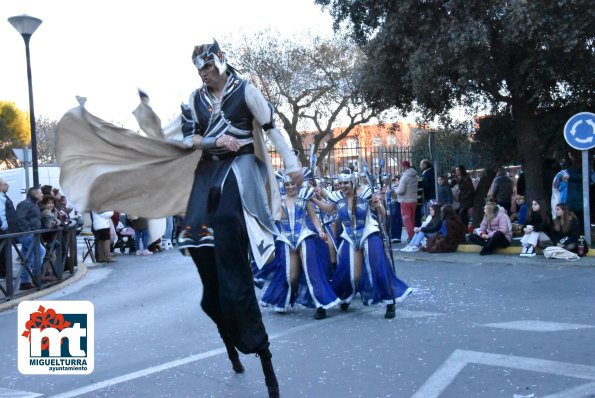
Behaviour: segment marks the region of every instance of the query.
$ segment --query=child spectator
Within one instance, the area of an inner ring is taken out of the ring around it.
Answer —
[[[451,187],[446,177],[442,175],[438,177],[437,183],[438,181],[437,194],[437,200],[438,204],[442,205],[449,204],[453,204],[453,192]]]
[[[55,199],[53,195],[45,195],[42,199],[39,205],[41,212],[41,223],[43,228],[50,229],[56,228],[62,224],[57,215],[55,211]]]

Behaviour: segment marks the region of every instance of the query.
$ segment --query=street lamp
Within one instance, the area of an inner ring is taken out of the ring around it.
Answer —
[[[33,187],[39,187],[38,167],[37,146],[35,122],[32,86],[32,80],[30,62],[29,42],[32,35],[42,22],[40,19],[26,15],[21,15],[8,18],[8,20],[13,27],[21,34],[25,43],[26,51],[27,72],[29,95],[30,121],[31,131],[32,166],[33,174]]]

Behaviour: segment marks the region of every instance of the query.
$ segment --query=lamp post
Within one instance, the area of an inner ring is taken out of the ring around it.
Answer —
[[[33,180],[33,187],[39,187],[38,166],[37,145],[35,120],[33,100],[32,81],[30,62],[29,42],[32,35],[42,22],[40,19],[26,15],[21,15],[8,18],[8,20],[13,27],[20,33],[25,43],[27,68],[27,72],[29,95],[30,121],[31,135],[32,162]]]

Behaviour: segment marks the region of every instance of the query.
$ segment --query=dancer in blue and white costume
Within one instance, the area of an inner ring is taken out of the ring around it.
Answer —
[[[395,302],[403,299],[413,291],[406,284],[396,277],[391,261],[385,253],[378,223],[373,216],[373,211],[377,212],[379,217],[385,217],[386,212],[382,205],[379,192],[373,195],[369,185],[358,193],[354,174],[348,169],[344,169],[339,176],[341,190],[327,194],[320,189],[316,190],[317,195],[326,194],[329,203],[313,198],[312,201],[325,211],[331,212],[335,209],[343,226],[342,241],[338,249],[337,269],[330,283],[338,297],[342,300],[341,309],[346,311],[355,294],[360,293],[363,304],[368,305],[383,302],[387,305],[385,318],[395,318]]]
[[[261,299],[261,305],[274,307],[276,312],[286,312],[289,307],[296,303],[312,308],[316,308],[315,319],[323,319],[327,316],[325,310],[341,303],[328,282],[326,268],[328,260],[319,258],[316,251],[316,233],[306,226],[306,217],[310,218],[320,238],[326,240],[326,234],[314,212],[313,206],[309,199],[314,195],[314,189],[305,187],[299,190],[289,175],[280,174],[279,178],[284,182],[285,194],[281,200],[282,210],[282,219],[276,223],[280,234],[276,238],[275,270],[271,280]]]

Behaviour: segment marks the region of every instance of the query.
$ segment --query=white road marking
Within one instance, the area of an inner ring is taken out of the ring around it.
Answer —
[[[44,394],[41,394],[30,392],[25,391],[13,390],[5,388],[0,388],[0,398],[33,398],[42,396]]]
[[[75,397],[92,392],[118,384],[126,382],[149,375],[218,355],[226,352],[225,347],[216,349],[165,363],[109,379],[76,389],[50,396],[53,398],[70,398]],[[326,324],[344,319],[349,316],[358,316],[377,311],[384,310],[384,306],[377,306],[375,307],[365,308],[345,314],[340,314],[323,321]],[[269,340],[275,339],[302,331],[302,330],[321,325],[320,321],[314,321],[276,333],[269,335]],[[397,316],[400,318],[411,318],[440,315],[442,314],[419,311],[415,311],[397,310]]]
[[[595,381],[595,366],[591,366],[531,358],[462,350],[455,350],[450,356],[438,369],[421,387],[411,398],[437,398],[456,377],[461,370],[468,364],[476,364],[516,369],[583,379]],[[589,383],[581,386],[569,389],[550,396],[550,398],[557,397],[585,397],[595,392],[595,383]]]
[[[593,397],[595,394],[595,382],[592,382],[568,389],[564,391],[542,397],[545,398],[580,398]]]
[[[480,326],[487,327],[507,329],[538,332],[555,332],[559,331],[583,329],[590,328],[594,328],[595,326],[591,325],[568,323],[550,322],[534,320],[524,320],[520,321],[505,322],[484,324]]]

